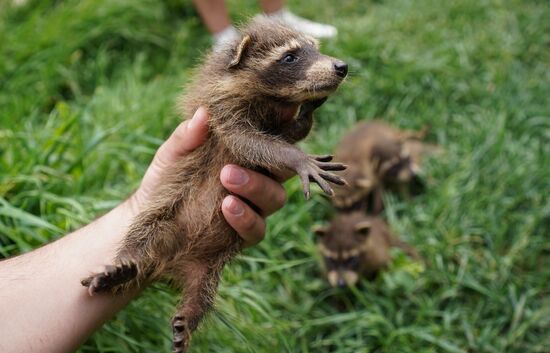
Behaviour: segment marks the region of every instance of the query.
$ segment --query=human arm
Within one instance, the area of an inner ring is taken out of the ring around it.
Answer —
[[[29,253],[0,262],[0,342],[0,352],[10,353],[41,352],[74,352],[88,336],[139,294],[139,289],[120,295],[103,294],[90,297],[85,288],[81,286],[80,280],[91,272],[99,270],[115,256],[115,252],[133,219],[143,208],[160,180],[160,176],[166,167],[200,145],[207,136],[207,113],[201,108],[192,120],[182,123],[165,143],[159,148],[138,189],[131,197],[109,212],[91,223],[55,241]],[[252,210],[246,203],[234,196],[229,196],[223,201],[222,210],[228,222],[245,240],[245,245],[253,245],[263,238],[265,227],[264,217],[281,207],[285,200],[284,189],[276,182],[260,174],[234,166],[225,166],[220,176],[221,183],[230,191],[248,200],[262,210],[261,216]],[[231,181],[239,172],[246,173],[241,183]]]

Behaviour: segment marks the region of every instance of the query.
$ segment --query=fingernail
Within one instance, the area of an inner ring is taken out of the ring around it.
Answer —
[[[244,209],[240,203],[239,201],[232,197],[227,205],[227,208],[229,212],[236,216],[242,216],[244,213]]]
[[[187,128],[190,130],[194,130],[193,129],[196,124],[197,114],[198,110],[189,121],[188,124]]]
[[[195,113],[191,119],[187,124],[187,129],[189,130],[193,130],[197,121],[197,117],[196,119],[197,113]]]
[[[189,120],[188,127],[190,130],[194,129],[195,126],[201,115],[205,113],[203,107],[199,107],[195,113],[194,113],[193,117]]]
[[[229,171],[227,173],[227,182],[231,184],[240,186],[245,184],[248,182],[249,178],[248,174],[239,168],[234,166],[230,166],[228,167]]]

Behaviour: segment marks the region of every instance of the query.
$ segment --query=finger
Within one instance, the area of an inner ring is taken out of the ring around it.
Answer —
[[[191,119],[184,122],[179,125],[168,139],[158,149],[142,180],[140,187],[132,197],[133,202],[139,206],[142,205],[151,197],[167,168],[178,160],[178,159],[203,143],[207,136],[208,128],[207,124],[208,114],[204,108],[199,108]]]
[[[333,174],[325,172],[321,172],[319,173],[322,178],[331,182],[338,185],[348,185],[345,179]]]
[[[220,178],[222,185],[228,190],[239,196],[248,200],[262,211],[261,216],[268,216],[284,206],[286,199],[286,193],[283,187],[276,181],[262,174],[234,165],[227,165],[221,170]]]
[[[244,241],[244,247],[249,247],[257,244],[265,237],[265,220],[262,218],[240,199],[235,196],[229,195],[222,201],[222,212],[227,222],[239,235]]]
[[[199,146],[204,142],[207,136],[208,128],[207,122],[208,116],[206,109],[201,107],[195,113],[192,119],[185,121],[179,125],[165,143],[162,144],[155,155],[154,162],[157,162],[161,165],[167,165],[173,163]]]
[[[347,165],[345,165],[341,163],[331,163],[321,162],[317,162],[316,165],[320,168],[324,170],[337,171],[339,171],[347,169]]]

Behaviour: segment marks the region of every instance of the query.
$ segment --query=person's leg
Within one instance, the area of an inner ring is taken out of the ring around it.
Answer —
[[[283,9],[284,5],[284,0],[260,0],[260,3],[263,10],[266,15],[271,15],[269,14],[275,13]]]
[[[224,0],[192,0],[205,25],[212,34],[214,35],[222,31],[231,26],[231,24],[227,10]]]
[[[318,38],[329,38],[337,36],[337,29],[333,26],[315,22],[305,19],[294,14],[286,8],[284,7],[285,3],[284,0],[260,0],[261,7],[266,15],[279,20],[297,30]]]
[[[214,37],[214,48],[222,48],[224,43],[230,42],[238,36],[236,29],[232,26],[224,0],[193,0],[195,6],[207,28]]]

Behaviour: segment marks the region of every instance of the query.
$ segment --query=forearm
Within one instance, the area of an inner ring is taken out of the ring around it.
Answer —
[[[294,174],[298,174],[302,183],[305,198],[309,200],[310,194],[310,179],[318,184],[325,193],[332,196],[334,193],[328,182],[340,185],[346,185],[345,179],[327,172],[347,169],[342,163],[329,163],[333,156],[309,156],[295,146],[265,134],[250,132],[237,135],[226,134],[223,139],[226,144],[235,156],[241,160],[238,161],[251,167],[260,167],[265,169],[273,175],[281,180],[288,178]]]
[[[223,132],[223,140],[225,144],[230,150],[233,155],[237,157],[239,164],[256,167],[260,167],[276,174],[279,171],[288,174],[289,171],[294,171],[293,167],[291,162],[299,156],[302,157],[307,155],[295,146],[276,137],[259,132],[253,131],[247,131],[243,128],[243,132],[237,135]]]
[[[113,258],[118,244],[124,235],[132,217],[132,209],[127,203],[116,208],[92,223],[50,244],[27,254],[0,262],[0,331],[2,338],[0,342],[0,351],[8,353],[39,352],[74,352],[86,338],[138,294],[137,292],[114,296],[106,294],[90,297],[86,289],[80,284],[80,280],[95,270],[99,270]]]

